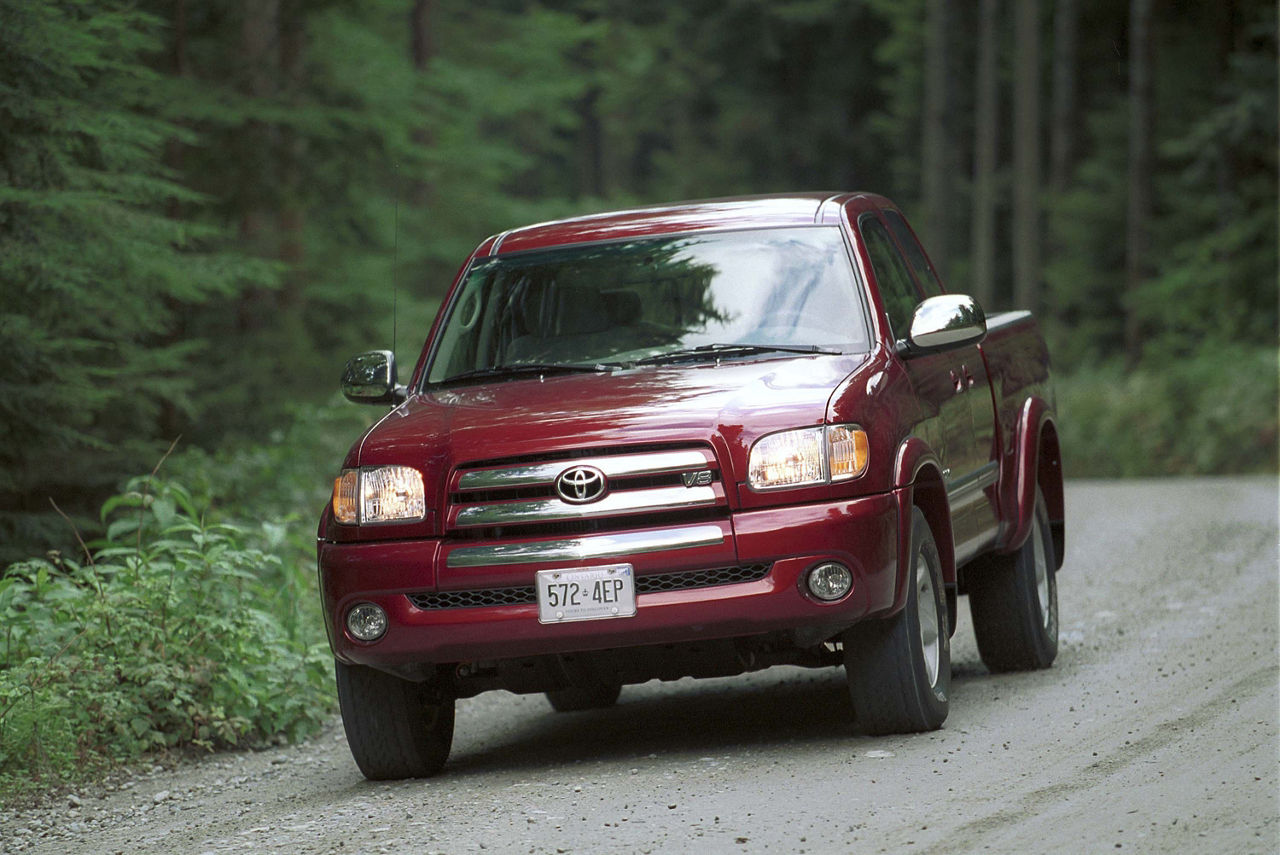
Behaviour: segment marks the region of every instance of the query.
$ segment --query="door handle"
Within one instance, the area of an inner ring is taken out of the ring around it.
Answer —
[[[972,389],[976,384],[976,379],[973,373],[968,369],[967,365],[962,365],[959,375],[953,368],[949,372],[951,381],[956,394],[964,393],[967,389]]]

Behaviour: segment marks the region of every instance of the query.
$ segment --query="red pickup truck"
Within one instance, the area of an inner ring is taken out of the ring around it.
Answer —
[[[992,671],[1048,667],[1058,650],[1056,574],[1064,552],[1063,482],[1046,347],[1029,312],[985,316],[968,296],[947,294],[906,220],[888,199],[864,192],[723,199],[599,214],[516,229],[485,239],[462,265],[406,387],[398,385],[394,356],[383,350],[354,357],[342,378],[346,397],[392,408],[351,447],[319,525],[317,563],[346,736],[361,772],[374,779],[426,776],[442,768],[451,747],[455,700],[493,689],[544,693],[559,711],[610,706],[623,685],[659,679],[732,675],[776,665],[845,666],[857,729],[872,734],[936,730],[948,715],[951,636],[959,595],[968,595],[981,656]]]

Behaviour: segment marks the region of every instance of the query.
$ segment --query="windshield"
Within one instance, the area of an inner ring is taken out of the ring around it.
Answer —
[[[511,366],[578,366],[627,365],[701,347],[711,359],[721,355],[768,353],[771,346],[850,352],[868,351],[868,333],[847,251],[838,227],[803,227],[658,237],[571,247],[483,259],[472,266],[450,309],[426,380],[431,384]],[[726,344],[760,347],[727,349]]]

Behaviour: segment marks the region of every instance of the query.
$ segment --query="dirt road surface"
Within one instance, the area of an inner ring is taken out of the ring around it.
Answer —
[[[337,723],[307,745],[211,758],[67,796],[37,810],[0,811],[0,851],[7,853],[375,853],[1104,852],[1280,852],[1280,697],[1277,481],[1273,478],[1070,484],[1068,491],[1068,555],[1059,583],[1062,643],[1056,666],[1043,672],[993,676],[980,664],[964,602],[953,650],[955,674],[950,718],[938,733],[886,738],[853,736],[842,670],[777,669],[742,678],[627,687],[615,709],[555,715],[542,697],[493,693],[460,703],[453,756],[442,777],[377,785],[360,778]]]

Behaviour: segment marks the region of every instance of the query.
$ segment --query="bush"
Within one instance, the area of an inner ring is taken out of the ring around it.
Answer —
[[[231,441],[210,452],[195,446],[168,457],[164,467],[198,495],[217,496],[216,514],[232,519],[251,519],[259,521],[247,531],[251,543],[278,555],[286,544],[294,556],[302,556],[313,571],[316,526],[349,446],[370,425],[387,412],[383,407],[355,406],[336,394],[323,404],[297,404],[290,407],[281,425],[255,441]]]
[[[218,498],[208,518],[238,525],[244,545],[257,548],[280,559],[262,569],[262,582],[288,590],[291,600],[301,604],[298,608],[276,614],[276,618],[298,632],[312,631],[323,639],[315,570],[315,534],[318,521],[350,444],[375,420],[387,412],[383,408],[354,406],[337,395],[325,404],[302,404],[291,406],[288,420],[258,442],[230,442],[213,452],[194,447],[168,457],[164,467],[195,494]]]
[[[208,522],[208,508],[181,485],[150,476],[136,479],[102,507],[107,539],[91,545],[83,562],[58,555],[12,565],[0,580],[0,789],[18,790],[38,780],[47,783],[150,752],[180,749],[262,745],[274,739],[296,740],[315,730],[331,709],[330,659],[317,621],[296,619],[315,610],[314,587],[278,584],[286,575],[279,557],[246,545],[247,531],[233,524]]]
[[[1126,372],[1117,364],[1077,371],[1057,381],[1059,424],[1066,473],[1071,477],[1110,477],[1277,472],[1278,366],[1275,348],[1221,348]]]

